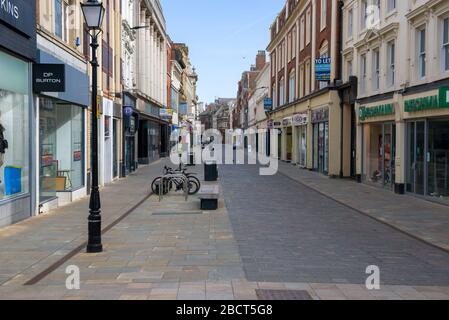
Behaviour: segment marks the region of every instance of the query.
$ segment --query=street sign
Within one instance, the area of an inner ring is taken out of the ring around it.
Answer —
[[[33,64],[33,88],[36,93],[45,92],[65,92],[65,64]]]
[[[319,58],[315,60],[315,77],[317,81],[321,81],[323,82],[330,81],[331,73],[331,58]]]

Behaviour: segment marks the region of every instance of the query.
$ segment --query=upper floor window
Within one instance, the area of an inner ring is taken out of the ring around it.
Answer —
[[[367,70],[367,63],[366,54],[362,54],[364,55],[361,55],[360,64],[360,91],[363,93],[365,93],[366,86]]]
[[[326,27],[327,11],[327,0],[321,0],[321,8],[320,25],[320,30],[322,30]]]
[[[65,42],[69,43],[70,39],[69,31],[70,33],[70,16],[73,15],[72,9],[74,8],[70,6],[72,0],[54,0],[55,8],[55,13],[54,17],[55,21],[55,32],[54,30],[55,35]]]
[[[423,27],[422,28],[418,30],[418,43],[417,41],[418,47],[418,77],[421,79],[425,77],[426,75],[426,29],[427,28]]]
[[[284,82],[284,78],[282,77],[279,81],[279,106],[281,106],[285,104],[285,91]]]
[[[300,27],[300,33],[299,31],[300,39],[300,50],[301,52],[304,48],[305,46],[305,20],[304,15],[302,18],[301,16]]]
[[[347,62],[347,66],[346,70],[347,74],[347,79],[349,82],[349,77],[353,75],[353,64],[352,60],[348,60]]]
[[[294,69],[290,74],[289,81],[289,103],[292,103],[296,98],[296,73]]]
[[[368,27],[368,19],[369,15],[368,8],[368,1],[366,0],[362,0],[361,3],[361,29],[364,30]]]
[[[375,49],[374,51],[373,49],[372,66],[372,70],[373,76],[372,87],[374,91],[375,91],[379,90],[380,86],[380,56],[379,49]]]
[[[388,12],[390,12],[396,9],[396,0],[387,0],[387,8]]]
[[[443,70],[445,71],[449,71],[449,18],[447,18],[443,20],[442,44],[442,52]]]
[[[311,12],[310,7],[307,11],[306,16],[306,45],[308,45],[310,43],[311,39]]]
[[[396,42],[392,41],[388,43],[387,48],[387,74],[388,86],[391,87],[395,85],[395,79],[396,69],[395,56],[396,52],[395,43]]]
[[[349,39],[353,37],[353,9],[349,9],[348,13],[347,28],[347,38]]]
[[[62,0],[55,0],[55,35],[60,38],[62,38],[62,31],[63,21],[62,16],[63,18],[62,11]]]

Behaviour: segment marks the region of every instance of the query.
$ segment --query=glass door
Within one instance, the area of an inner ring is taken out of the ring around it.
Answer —
[[[407,192],[415,193],[421,195],[425,195],[426,159],[426,121],[417,121],[415,122],[409,122],[407,125],[407,141],[408,145],[407,170]]]

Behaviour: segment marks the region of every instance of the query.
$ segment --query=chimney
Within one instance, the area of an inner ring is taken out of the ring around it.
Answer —
[[[256,70],[258,71],[262,70],[266,63],[266,52],[264,50],[260,50],[257,55],[256,60]]]

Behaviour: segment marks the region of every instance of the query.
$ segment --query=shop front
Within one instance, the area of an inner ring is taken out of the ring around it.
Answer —
[[[313,136],[313,169],[318,172],[325,174],[329,174],[329,108],[327,107],[312,110],[312,114]]]
[[[136,107],[136,98],[132,95],[124,92],[123,97],[123,118],[122,141],[123,144],[122,149],[122,157],[121,170],[120,177],[126,177],[131,173],[137,170],[137,135],[139,123],[139,113]]]
[[[288,118],[284,118],[282,124],[284,137],[283,142],[284,140],[285,157],[282,159],[288,162],[291,162],[293,158],[293,132],[292,121],[292,117],[286,117]]]
[[[276,158],[280,160],[284,159],[283,158],[283,130],[284,132],[282,125],[283,124],[281,120],[274,120],[273,123],[273,129],[278,131],[277,140],[277,153]]]
[[[442,87],[437,91],[429,92],[412,97],[405,97],[404,106],[406,154],[405,169],[406,184],[405,185],[406,192],[421,196],[425,196],[438,201],[449,203],[449,87]]]
[[[17,15],[11,15],[6,10],[0,9],[0,140],[0,227],[9,225],[30,217],[36,213],[34,201],[36,187],[33,178],[34,150],[35,146],[33,142],[34,132],[34,109],[32,89],[32,64],[36,57],[36,17],[35,2],[31,1],[11,0],[10,4],[15,6]]]
[[[396,182],[396,138],[395,105],[392,101],[388,101],[381,104],[366,106],[361,106],[358,113],[362,129],[362,182],[375,185],[393,190]]]
[[[296,162],[300,168],[307,168],[307,153],[308,125],[309,121],[308,112],[298,113],[294,115],[292,119],[292,123],[296,133]]]

